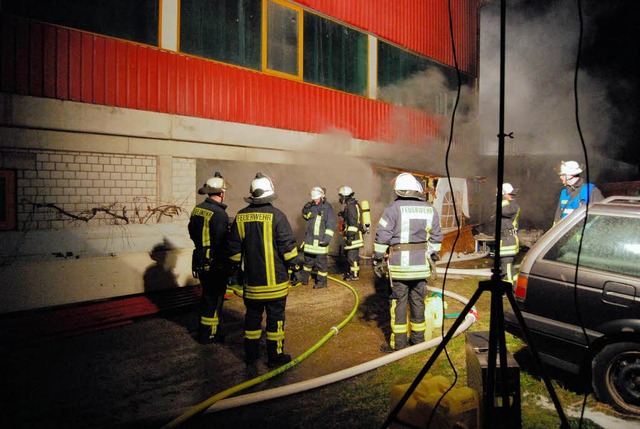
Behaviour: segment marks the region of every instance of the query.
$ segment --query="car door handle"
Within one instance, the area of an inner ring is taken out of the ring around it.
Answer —
[[[636,291],[635,287],[625,284],[614,282],[606,282],[603,287],[603,294],[602,292],[603,301],[609,303],[629,307],[633,305],[635,299]]]

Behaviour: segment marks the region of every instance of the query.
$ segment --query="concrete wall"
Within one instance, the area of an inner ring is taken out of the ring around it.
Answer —
[[[379,188],[388,186],[374,177],[372,165],[401,165],[409,170],[420,171],[424,166],[424,153],[416,147],[393,152],[390,145],[354,139],[339,131],[321,135],[79,103],[0,93],[0,168],[14,170],[17,178],[18,228],[12,231],[0,231],[0,279],[1,287],[0,314],[140,293],[154,289],[193,284],[190,263],[192,245],[186,227],[191,209],[201,198],[195,191],[219,167],[232,181],[229,213],[232,217],[242,205],[251,180],[258,170],[274,176],[281,198],[275,203],[287,213],[297,232],[302,230],[298,216],[312,186],[325,186],[330,200],[338,213],[337,188],[345,183],[356,189],[357,198],[371,200],[372,218],[377,220],[388,197],[381,197]],[[339,243],[333,243],[332,252],[340,252]],[[367,236],[368,247],[373,237]]]

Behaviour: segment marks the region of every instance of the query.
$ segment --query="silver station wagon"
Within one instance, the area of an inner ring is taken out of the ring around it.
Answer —
[[[515,297],[543,363],[590,379],[596,398],[627,414],[640,414],[640,197],[610,197],[587,207],[581,207],[554,226],[531,247],[523,259],[514,288]],[[505,308],[505,329],[514,335],[523,339],[522,330],[508,304]]]

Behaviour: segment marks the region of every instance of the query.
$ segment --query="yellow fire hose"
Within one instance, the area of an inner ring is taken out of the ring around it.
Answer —
[[[310,348],[290,362],[265,374],[232,387],[213,396],[188,410],[184,413],[162,427],[164,429],[175,428],[190,418],[208,408],[215,403],[236,393],[260,383],[286,371],[304,360],[335,335],[355,316],[359,306],[359,296],[356,290],[348,284],[331,276],[327,276],[331,280],[341,284],[351,290],[355,298],[355,303],[353,308],[349,315],[337,326],[332,327],[328,333],[323,338]]]

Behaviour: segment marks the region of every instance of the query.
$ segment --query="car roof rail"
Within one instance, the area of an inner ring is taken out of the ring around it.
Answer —
[[[623,205],[636,206],[640,206],[640,196],[610,196],[602,200],[595,203],[596,204],[614,204]]]

